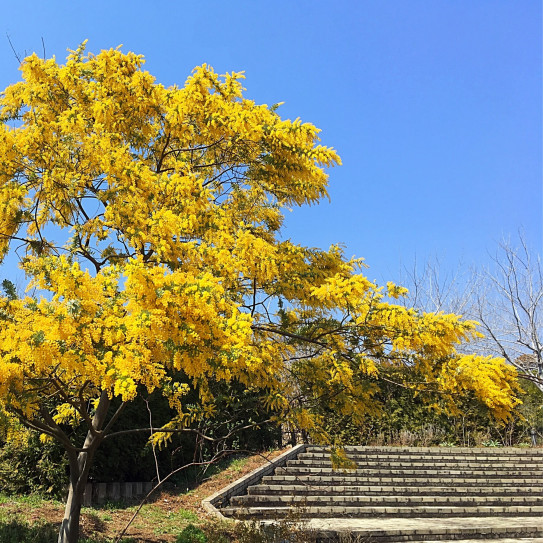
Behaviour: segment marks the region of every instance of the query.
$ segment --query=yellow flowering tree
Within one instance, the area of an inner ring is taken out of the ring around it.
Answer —
[[[321,401],[342,413],[361,416],[371,410],[382,367],[417,367],[421,382],[401,384],[439,391],[454,402],[455,395],[469,389],[504,419],[515,405],[515,372],[500,359],[460,356],[454,346],[475,334],[474,324],[454,315],[425,314],[390,303],[404,291],[393,283],[382,289],[362,276],[360,260],[346,260],[338,246],[318,251],[279,238],[284,209],[317,202],[327,194],[327,168],[340,162],[335,150],[318,144],[318,130],[311,124],[281,119],[273,108],[243,98],[242,74],[217,75],[208,65],[196,68],[183,87],[164,87],[142,68],[142,57],[115,49],[88,56],[82,47],[70,53],[64,65],[32,55],[21,64],[22,80],[6,89],[0,97],[0,254],[17,254],[28,279],[27,294],[19,298],[8,282],[0,302],[0,410],[16,415],[23,424],[64,445],[70,464],[70,489],[58,542],[77,542],[82,495],[98,445],[122,430],[122,408],[142,390],[159,390],[167,397],[176,416],[152,436],[159,443],[199,418],[213,416],[212,382],[233,380],[264,392],[263,400],[277,416],[297,424],[323,442],[327,437],[310,406]],[[84,443],[73,443],[69,425],[86,425],[87,433]],[[184,397],[190,389],[199,392],[199,405],[185,405]],[[120,407],[112,411],[112,399],[120,398]]]

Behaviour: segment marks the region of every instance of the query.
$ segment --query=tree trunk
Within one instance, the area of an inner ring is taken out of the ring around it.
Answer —
[[[77,543],[79,538],[79,526],[81,509],[83,501],[83,497],[88,477],[94,454],[101,440],[89,432],[85,441],[85,446],[86,452],[80,452],[77,456],[73,455],[70,459],[70,476],[69,491],[66,503],[64,517],[61,524],[59,532],[58,543]]]
[[[77,543],[79,536],[79,524],[84,490],[87,482],[90,465],[89,456],[93,457],[93,452],[81,452],[78,456],[73,455],[70,459],[70,476],[69,491],[65,507],[64,517],[61,524],[59,532],[58,543]],[[96,448],[97,444],[93,447],[93,451]],[[87,435],[86,443],[89,440]]]
[[[75,486],[76,490],[74,492],[74,484],[70,482],[69,492],[65,508],[64,517],[61,524],[59,532],[58,543],[77,543],[79,536],[79,528],[80,514],[82,502],[82,495],[80,496],[77,491],[77,483]]]
[[[78,454],[73,450],[67,450],[69,460],[70,474],[69,492],[65,508],[64,516],[59,531],[58,543],[77,543],[79,538],[79,530],[80,516],[84,492],[95,453],[104,437],[100,431],[104,423],[110,403],[107,393],[103,393],[92,421],[92,427],[88,432],[83,447],[83,451]]]

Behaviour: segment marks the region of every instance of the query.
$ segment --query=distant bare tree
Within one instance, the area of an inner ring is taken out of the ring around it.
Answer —
[[[460,263],[455,270],[443,270],[439,260],[436,256],[434,259],[426,261],[421,267],[416,260],[411,268],[405,268],[401,272],[399,284],[409,289],[409,295],[403,300],[404,306],[418,308],[424,311],[433,312],[455,313],[466,317],[473,311],[473,295],[478,281],[476,275],[471,269],[467,269]]]
[[[480,270],[472,270],[459,267],[456,272],[441,271],[438,259],[428,262],[421,268],[414,265],[412,269],[403,271],[401,284],[411,290],[405,304],[416,307],[426,311],[462,314],[466,318],[480,322],[479,330],[486,337],[467,345],[468,349],[482,354],[502,356],[519,371],[520,377],[532,381],[543,393],[543,270],[540,256],[532,253],[521,233],[516,247],[509,241],[501,243],[489,266]]]
[[[486,291],[478,290],[476,294],[474,318],[480,322],[481,330],[485,335],[488,350],[503,357],[517,368],[522,377],[531,380],[543,393],[543,273],[540,256],[531,253],[524,238],[520,235],[519,244],[516,248],[509,242],[501,244],[498,253],[494,258],[492,268],[484,272]]]

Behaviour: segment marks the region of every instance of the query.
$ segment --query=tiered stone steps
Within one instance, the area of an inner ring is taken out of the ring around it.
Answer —
[[[433,541],[487,539],[505,542],[507,538],[517,541],[543,543],[543,450],[506,448],[442,448],[346,447],[347,455],[357,463],[357,469],[349,471],[333,470],[327,450],[321,447],[310,446],[284,467],[277,468],[273,475],[263,477],[261,483],[247,488],[247,494],[232,497],[229,505],[220,510],[225,516],[266,521],[288,518],[307,519],[308,525],[320,533],[322,541],[332,539],[341,532],[359,536],[360,541],[390,542],[397,541]]]

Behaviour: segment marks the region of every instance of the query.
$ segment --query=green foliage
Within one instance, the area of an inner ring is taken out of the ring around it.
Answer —
[[[217,522],[211,521],[201,528],[207,539],[202,540],[192,539],[177,539],[176,543],[202,543],[206,542],[213,543],[314,543],[317,541],[315,533],[309,530],[303,528],[301,524],[292,520],[286,520],[274,525],[262,526],[256,522],[244,522],[235,524],[230,522]]]
[[[300,523],[300,519],[295,520],[292,518],[277,524],[262,526],[257,523],[239,523],[234,530],[236,543],[315,543],[318,541],[317,534],[311,530],[306,528]]]
[[[148,441],[150,433],[137,433],[118,436],[113,440],[106,440],[98,451],[91,472],[91,479],[100,482],[153,480],[156,476],[155,454],[162,476],[191,462],[196,458],[200,461],[208,461],[224,450],[262,451],[277,445],[281,432],[277,425],[265,421],[270,418],[270,412],[263,407],[261,400],[261,391],[247,388],[238,383],[214,383],[212,385],[216,408],[215,415],[192,426],[215,441],[197,440],[195,434],[190,432],[173,434],[169,447],[153,450]],[[144,397],[140,396],[125,406],[123,413],[123,423],[126,429],[148,427],[151,419],[154,427],[160,427],[172,418],[173,413],[166,400],[159,392]],[[201,469],[196,468],[182,471],[170,481],[185,487],[197,480]],[[198,402],[197,393],[193,390],[186,397],[187,406],[194,405]],[[113,413],[118,400],[114,400]]]
[[[98,482],[149,481],[156,477],[155,464],[151,446],[147,446],[150,433],[143,432],[118,436],[114,439],[104,441],[98,450],[90,474],[90,480]],[[149,427],[149,412],[143,398],[139,395],[136,400],[125,405],[123,412],[123,419],[126,429]],[[152,413],[152,421],[154,426],[159,426],[165,423],[171,415],[166,400],[159,395],[154,394],[149,399],[149,408]],[[156,451],[158,456],[160,469],[164,472],[169,472],[171,467],[169,452]],[[119,398],[115,399],[111,412],[115,412],[120,402]],[[81,442],[85,430],[81,428]]]
[[[489,441],[485,441],[481,444],[485,447],[492,447],[490,448],[502,447],[503,445],[500,441],[494,440],[487,440]]]
[[[50,524],[46,524],[29,526],[16,518],[7,523],[0,524],[0,543],[50,543],[56,540],[57,535],[57,526]]]
[[[280,437],[280,429],[278,425],[268,421],[274,413],[264,407],[263,397],[264,391],[254,388],[245,386],[238,382],[215,382],[212,386],[212,391],[215,397],[215,406],[216,412],[213,418],[208,420],[202,428],[205,434],[216,439],[214,443],[204,443],[201,453],[204,460],[210,459],[221,450],[263,451],[278,444]],[[224,440],[222,436],[228,436]]]
[[[531,433],[531,428],[535,430],[540,443],[543,442],[543,398],[540,390],[531,382],[523,382],[523,388],[525,393],[522,397],[523,404],[518,409],[520,414],[524,419],[525,432],[523,437],[526,442],[529,442],[531,437],[529,434]]]
[[[277,444],[280,431],[276,425],[263,423],[270,415],[261,405],[259,391],[246,389],[238,384],[215,384],[217,399],[217,415],[198,428],[217,441],[198,443],[193,433],[180,433],[173,436],[171,446],[163,450],[154,449],[162,476],[192,461],[196,457],[204,461],[211,459],[219,450],[265,450]],[[16,494],[34,493],[62,498],[68,483],[67,462],[62,447],[54,442],[41,443],[36,433],[31,433],[27,443],[2,443],[0,435],[0,487],[5,492]],[[149,432],[122,435],[113,440],[106,440],[97,452],[90,476],[90,481],[103,482],[150,481],[156,477],[156,468],[152,447],[148,444]],[[141,395],[134,401],[125,406],[123,414],[126,428],[144,428],[149,426],[150,409],[153,426],[159,427],[172,418],[172,412],[166,399],[159,394],[152,394],[144,399]],[[184,487],[190,486],[199,478],[201,469],[183,470],[171,481]],[[84,441],[85,428],[81,427],[70,431],[80,434],[79,441]],[[114,403],[113,413],[118,405],[118,398]],[[231,434],[226,440],[220,437]],[[249,427],[241,431],[235,429]]]
[[[10,280],[6,279],[4,279],[1,284],[3,290],[6,296],[9,300],[13,300],[17,299],[16,287],[15,286]]]
[[[17,495],[0,493],[0,505],[5,504],[16,504],[24,508],[34,509],[49,505],[63,505],[63,502],[49,497],[36,494]],[[0,513],[0,521],[3,519]]]
[[[201,529],[197,527],[192,524],[190,524],[177,536],[176,543],[207,543],[207,538],[205,534]]]
[[[179,527],[187,522],[190,523],[198,522],[198,517],[194,512],[184,509],[179,509],[175,511],[168,511],[165,516],[162,512],[159,512],[148,508],[146,516],[146,523],[155,519],[154,535],[169,534],[174,534],[179,532]]]
[[[67,462],[62,447],[57,443],[52,442],[40,443],[37,434],[31,434],[27,443],[6,443],[0,449],[0,487],[5,493],[20,494],[37,494],[62,499],[68,483],[67,468]]]
[[[380,389],[375,398],[379,403],[378,413],[368,414],[362,421],[327,410],[323,412],[329,433],[339,442],[349,445],[380,445],[384,444],[410,446],[506,446],[526,444],[530,443],[530,430],[535,427],[541,442],[543,439],[543,410],[541,394],[535,386],[530,383],[523,383],[522,405],[517,406],[510,421],[506,423],[498,423],[488,408],[471,393],[457,399],[457,412],[453,415],[447,413],[446,406],[442,405],[440,398],[385,382],[380,385]],[[394,382],[393,375],[388,377]]]

